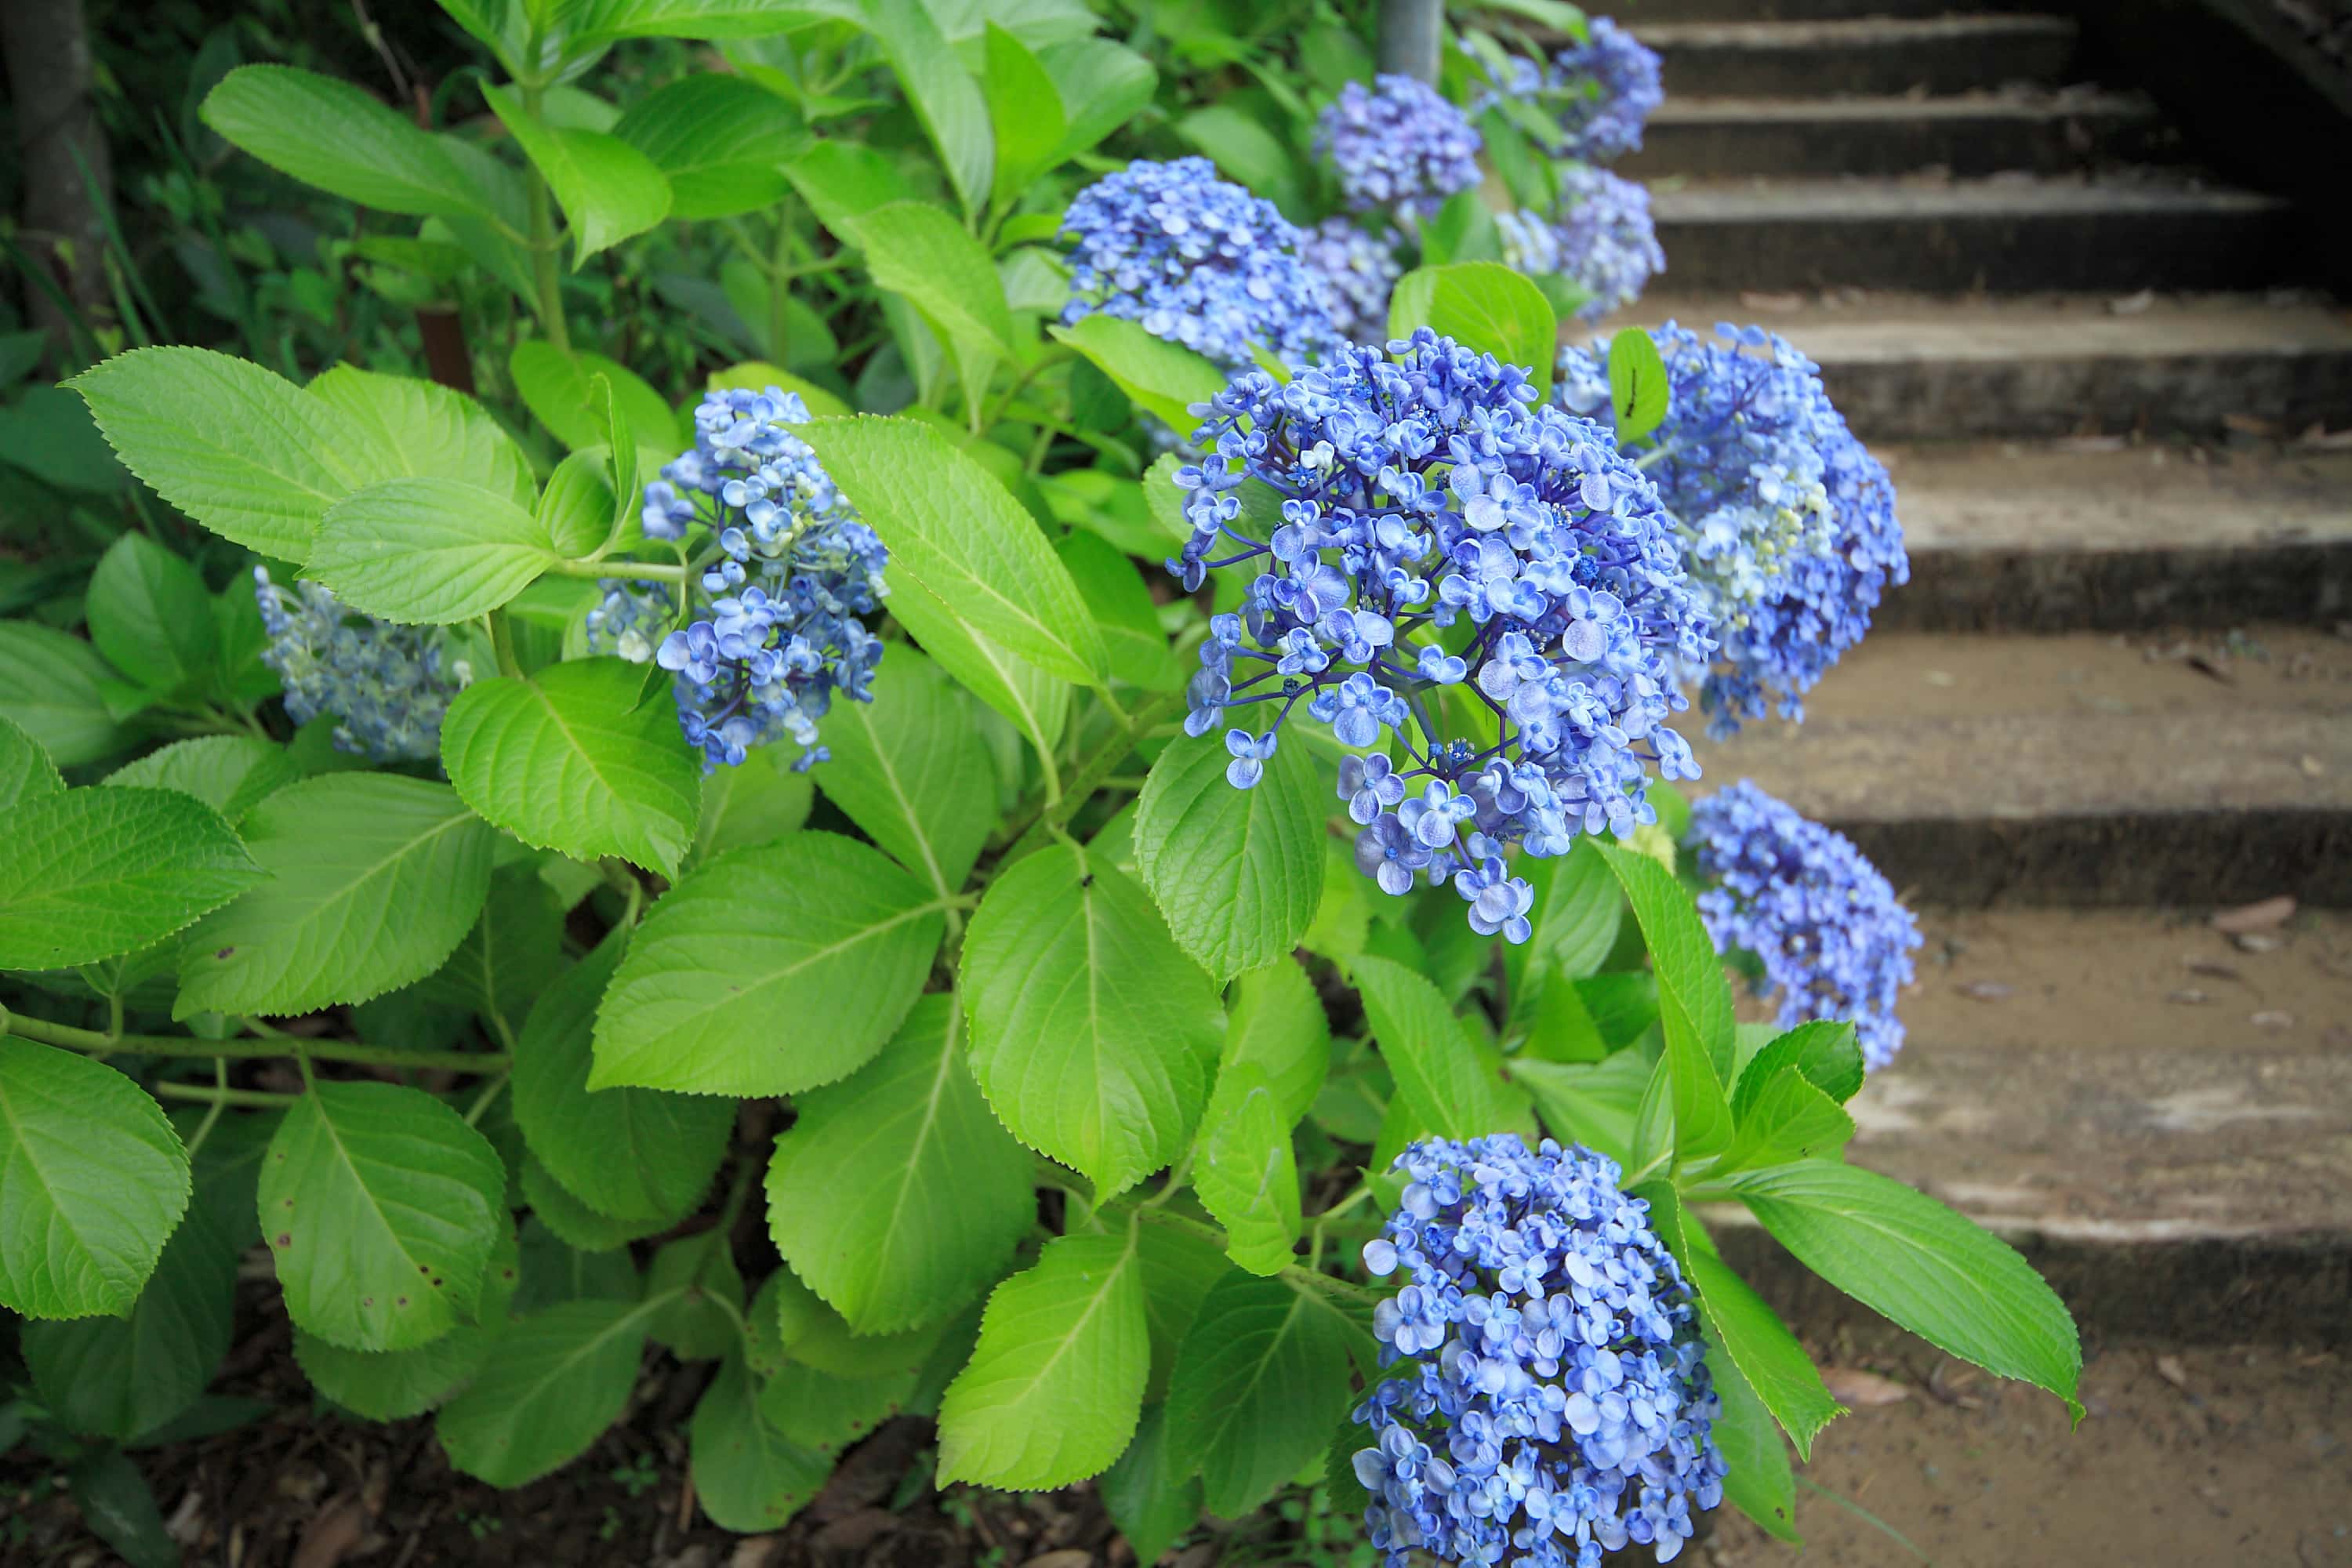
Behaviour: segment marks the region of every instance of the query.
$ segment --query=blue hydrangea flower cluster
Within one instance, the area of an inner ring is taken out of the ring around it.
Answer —
[[[1697,900],[1702,917],[1719,952],[1750,951],[1764,963],[1767,994],[1780,995],[1777,1021],[1784,1028],[1816,1019],[1853,1021],[1866,1066],[1874,1071],[1891,1062],[1906,1035],[1895,1011],[1900,990],[1916,977],[1911,953],[1923,943],[1915,919],[1898,900],[1892,886],[1848,839],[1743,780],[1696,803],[1690,826],[1698,872],[1715,884]]]
[[[1590,19],[1588,42],[1558,53],[1547,83],[1565,99],[1559,121],[1562,141],[1551,151],[1587,163],[1605,163],[1641,148],[1645,122],[1663,101],[1660,57],[1610,17],[1596,16]]]
[[[1251,788],[1298,707],[1358,754],[1342,764],[1339,788],[1359,826],[1357,865],[1391,895],[1450,879],[1477,931],[1526,941],[1532,889],[1505,870],[1509,844],[1539,857],[1567,853],[1576,833],[1652,823],[1646,767],[1668,778],[1696,776],[1688,747],[1666,722],[1685,704],[1673,676],[1676,660],[1704,659],[1714,645],[1686,586],[1673,531],[1648,480],[1618,453],[1606,427],[1537,403],[1524,373],[1422,328],[1409,341],[1346,349],[1282,384],[1261,372],[1243,372],[1209,405],[1196,443],[1208,456],[1176,473],[1192,533],[1170,568],[1193,592],[1213,569],[1254,570],[1242,612],[1216,615],[1188,689],[1188,732],[1205,735],[1234,714],[1275,703],[1260,731],[1231,730],[1229,781]]]
[[[1543,277],[1561,273],[1564,262],[1559,231],[1541,215],[1524,209],[1509,209],[1494,214],[1505,265],[1529,277]]]
[[[1253,348],[1263,348],[1286,365],[1324,350],[1336,334],[1323,278],[1300,259],[1304,236],[1272,204],[1218,176],[1209,160],[1195,156],[1162,163],[1139,160],[1085,188],[1068,207],[1059,234],[1073,246],[1071,295],[1061,320],[1070,325],[1096,312],[1137,321],[1153,335],[1195,351],[1230,369],[1254,363]]]
[[[1700,690],[1712,731],[1721,736],[1772,711],[1801,720],[1802,694],[1864,633],[1885,587],[1907,581],[1908,566],[1888,473],[1853,434],[1829,400],[1814,364],[1783,339],[1759,329],[1718,325],[1714,344],[1670,321],[1651,333],[1669,373],[1670,408],[1647,466],[1685,539],[1686,564],[1723,646]],[[1589,350],[1571,347],[1562,353],[1558,395],[1568,410],[1608,417],[1607,347],[1598,341]]]
[[[1401,238],[1392,228],[1371,234],[1349,218],[1333,216],[1302,237],[1301,260],[1322,279],[1332,321],[1339,336],[1351,343],[1379,342],[1386,339],[1391,295],[1403,270],[1397,257]]]
[[[1318,119],[1313,151],[1336,167],[1347,205],[1359,212],[1385,208],[1410,221],[1426,221],[1456,192],[1477,185],[1481,177],[1476,159],[1484,142],[1462,110],[1416,78],[1383,74],[1370,92],[1359,82],[1349,82]]]
[[[279,679],[289,716],[299,726],[325,712],[339,720],[332,737],[336,748],[382,762],[438,758],[440,724],[450,701],[473,678],[467,661],[452,656],[449,627],[398,625],[351,610],[320,583],[298,581],[290,592],[273,582],[266,567],[255,567],[256,600],[268,641],[260,658]]]
[[[1579,165],[1560,169],[1559,204],[1553,225],[1558,237],[1560,271],[1591,293],[1591,299],[1578,311],[1578,319],[1592,322],[1638,298],[1652,278],[1665,268],[1665,257],[1657,240],[1647,188],[1603,170]]]
[[[1515,1133],[1461,1142],[1414,1142],[1394,1163],[1410,1180],[1383,1235],[1364,1247],[1366,1268],[1381,1278],[1403,1269],[1409,1282],[1375,1310],[1385,1377],[1352,1414],[1376,1441],[1354,1456],[1355,1473],[1370,1494],[1367,1531],[1390,1568],[1423,1561],[1523,1568],[1597,1568],[1604,1552],[1640,1543],[1666,1563],[1693,1534],[1692,1512],[1718,1505],[1727,1468],[1712,1435],[1720,1412],[1696,1331],[1696,1310],[1675,1261],[1649,1225],[1647,1204],[1622,1192],[1620,1167],[1586,1149],[1545,1140],[1533,1153]]]
[[[672,670],[682,732],[704,754],[706,770],[741,763],[752,748],[785,733],[803,748],[793,765],[802,771],[828,757],[816,729],[835,694],[865,701],[884,646],[864,623],[886,594],[887,549],[835,487],[808,446],[788,429],[811,416],[798,395],[773,388],[713,390],[696,411],[696,446],[671,462],[646,489],[640,521],[648,540],[682,541],[691,530],[707,530],[718,552],[699,576],[692,620],[653,643],[653,632],[667,626],[676,606],[667,591],[608,580],[605,601],[588,617],[591,647]]]

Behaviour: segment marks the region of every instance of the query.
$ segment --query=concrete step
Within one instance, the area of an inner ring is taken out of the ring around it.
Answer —
[[[2352,452],[2293,449],[2233,452],[2126,447],[2119,441],[2024,446],[1889,447],[1878,451],[1892,468],[1913,575],[1879,607],[1881,628],[2021,632],[2133,631],[2167,625],[2221,628],[2268,620],[2327,628],[2352,613]]]
[[[2087,1329],[2200,1339],[2224,1321],[2230,1337],[2352,1338],[2352,1317],[2342,1310],[2352,1231],[2352,914],[2306,909],[2275,932],[2273,951],[2247,952],[2206,924],[2202,910],[1923,911],[1919,978],[1899,1005],[1907,1041],[1892,1067],[1874,1075],[1850,1106],[1859,1128],[1849,1160],[1920,1188],[1995,1230],[2059,1260],[2057,1285]],[[2334,1280],[2334,1311],[2310,1316],[2310,1291]]]
[[[2171,659],[2116,638],[1872,635],[1816,689],[1804,724],[1755,723],[1730,741],[1696,746],[1709,780],[1747,778],[1851,837],[1910,900],[1946,906],[2234,903],[2286,892],[2320,906],[2352,906],[2352,640],[2294,628],[2261,628],[2236,642],[2207,637]]]
[[[1670,288],[1688,291],[1802,290],[1843,287],[1933,293],[2065,291],[2127,293],[2144,289],[2206,290],[2272,287],[2307,276],[2316,262],[2295,247],[2290,204],[2273,196],[2153,176],[2130,178],[1809,179],[1695,182],[1654,191],[1654,210]]]
[[[1964,175],[2015,171],[2060,174],[2099,163],[2144,162],[2165,156],[2175,141],[2149,100],[2136,95],[2087,91],[2061,93],[1972,93],[1939,98],[1668,98],[1646,126],[1643,148],[1618,165],[1628,177],[1840,174],[1903,174],[1938,166]]]
[[[1755,322],[1783,335],[1819,363],[1834,402],[1858,433],[1874,441],[2038,438],[2122,433],[2215,439],[2250,421],[2284,437],[2312,426],[2352,427],[2352,313],[2331,304],[2242,295],[2116,299],[2102,295],[1986,299],[1959,304],[1909,294],[1760,295],[1741,296],[1648,295],[1608,323],[1607,329],[1673,320],[1706,335],[1717,321]]]
[[[2006,5],[1986,0],[1637,0],[1612,12],[1627,23],[1727,23],[1765,21],[1811,22],[1873,18],[1927,19],[1963,15],[1975,16],[2003,10],[2032,11],[2036,8],[2027,0]]]
[[[2076,47],[2078,26],[2069,17],[2027,14],[1906,17],[1864,16],[1832,20],[1651,22],[1635,14],[1632,30],[1662,57],[1664,85],[1668,95],[1786,97],[1962,92],[2017,82],[2053,86],[2063,82]]]

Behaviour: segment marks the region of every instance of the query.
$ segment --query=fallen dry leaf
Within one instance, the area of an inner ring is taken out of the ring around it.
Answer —
[[[2254,1026],[2267,1030],[2279,1031],[2293,1027],[2295,1021],[2292,1013],[2276,1010],[2265,1010],[2250,1015],[2249,1022]]]
[[[361,1540],[365,1531],[367,1513],[360,1499],[347,1494],[336,1498],[324,1506],[305,1529],[292,1559],[292,1568],[336,1568]]]
[[[2169,1003],[2183,1005],[2204,1005],[2211,999],[2203,990],[2193,988],[2182,988],[2168,994],[2165,1000]]]
[[[1023,1568],[1091,1568],[1094,1561],[1092,1552],[1080,1549],[1062,1549],[1045,1552],[1028,1560]]]
[[[2014,988],[2007,984],[1987,980],[1980,980],[1961,984],[1956,987],[1960,994],[1972,999],[1982,1001],[1999,1000],[2013,994]]]
[[[1842,1403],[1857,1409],[1883,1406],[1909,1400],[1910,1391],[1906,1385],[1878,1374],[1861,1370],[1836,1366],[1824,1366],[1820,1370],[1823,1384],[1832,1395]]]
[[[2231,966],[2212,960],[2191,958],[2184,961],[2186,967],[2194,974],[2235,982],[2243,982],[2243,975]]]
[[[782,1535],[770,1534],[745,1538],[737,1543],[730,1559],[730,1568],[767,1568],[782,1558],[785,1541]]]
[[[2281,895],[2217,912],[2210,921],[2215,930],[2230,935],[2271,931],[2285,923],[2295,912],[2297,905],[2294,896]]]
[[[2154,1363],[2157,1371],[2166,1381],[2185,1393],[2189,1391],[2185,1368],[2176,1354],[2166,1353],[2156,1355]]]
[[[2284,944],[2283,939],[2274,934],[2263,932],[2239,932],[2231,938],[2238,950],[2251,953],[2266,953],[2279,951]]]

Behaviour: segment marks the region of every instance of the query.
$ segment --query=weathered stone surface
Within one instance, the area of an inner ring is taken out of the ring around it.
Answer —
[[[1846,286],[1935,293],[2210,289],[2274,286],[2307,276],[2319,262],[2292,244],[2295,230],[2288,203],[2252,192],[2203,188],[2178,180],[2001,178],[1955,181],[1923,177],[1695,182],[1653,197],[1658,237],[1668,259],[1667,284],[1677,290],[1801,290]]]
[[[1929,92],[1960,92],[2011,82],[2054,85],[2063,80],[2076,45],[2077,26],[2070,18],[2030,14],[1901,18],[1873,16],[1826,20],[1650,22],[1636,16],[1633,30],[1663,57],[1664,87],[1670,96],[1820,96],[1831,94],[1898,94],[1921,88]]]
[[[2163,155],[2168,141],[2152,104],[2137,95],[2095,93],[2014,96],[1978,93],[1939,98],[1668,98],[1648,123],[1643,149],[1617,165],[1628,177],[1828,174],[1896,174],[1938,165],[1965,175],[2015,170],[2052,173],[2078,169],[2094,161],[2139,161]]]

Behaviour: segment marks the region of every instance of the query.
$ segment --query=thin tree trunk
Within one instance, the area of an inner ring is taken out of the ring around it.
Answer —
[[[1443,0],[1381,0],[1378,39],[1379,68],[1382,73],[1406,75],[1433,85],[1437,79],[1443,24]]]
[[[90,95],[91,60],[82,0],[0,0],[0,53],[5,53],[23,171],[22,242],[37,265],[46,266],[53,281],[91,321],[106,316],[109,292],[104,264],[104,211],[112,199],[110,159]],[[62,351],[70,340],[69,319],[37,281],[27,279],[25,289],[27,315]]]

